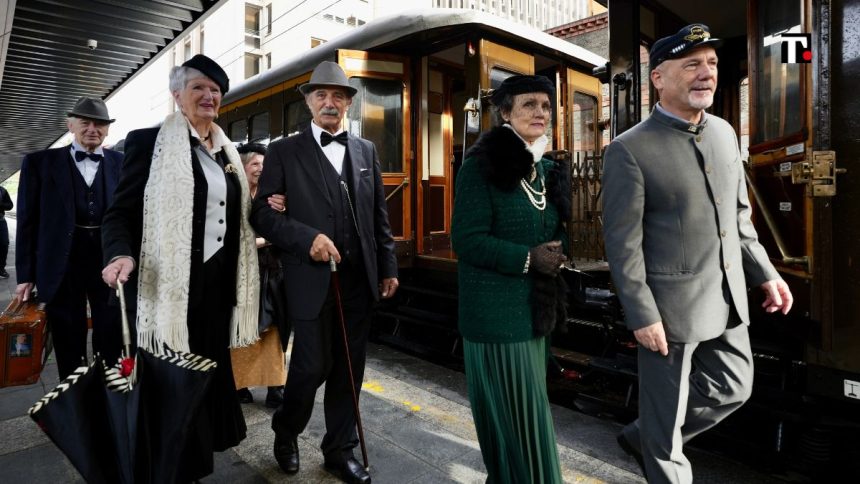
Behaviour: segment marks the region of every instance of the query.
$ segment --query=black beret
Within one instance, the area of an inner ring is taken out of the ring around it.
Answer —
[[[494,89],[490,99],[491,103],[496,106],[500,105],[506,95],[514,95],[535,92],[544,92],[552,99],[554,95],[554,85],[547,77],[539,75],[514,75],[504,80],[498,88]]]
[[[202,54],[197,54],[181,65],[184,67],[188,67],[196,69],[204,74],[219,86],[222,95],[227,93],[229,89],[229,79],[225,71],[213,60]]]
[[[708,26],[703,24],[692,24],[684,27],[675,34],[660,39],[655,42],[652,47],[649,54],[649,69],[653,70],[661,63],[666,60],[675,58],[692,49],[705,45],[710,45],[715,48],[719,47],[722,43],[721,39],[712,38]]]
[[[267,151],[267,147],[260,143],[255,143],[246,143],[241,145],[237,148],[238,154],[255,153],[265,156]]]

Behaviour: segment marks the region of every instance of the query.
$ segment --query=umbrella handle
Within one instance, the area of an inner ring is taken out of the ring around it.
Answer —
[[[330,268],[330,269],[332,273],[337,272],[337,266],[333,256],[330,256],[329,262]]]
[[[117,279],[117,295],[120,302],[120,306],[122,326],[122,335],[124,350],[124,358],[131,358],[131,341],[130,328],[127,315],[126,304],[123,287],[123,283]]]

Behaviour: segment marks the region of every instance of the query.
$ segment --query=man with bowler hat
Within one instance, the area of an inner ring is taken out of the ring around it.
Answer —
[[[363,378],[371,307],[375,300],[392,296],[398,287],[396,258],[389,224],[379,160],[374,144],[342,130],[342,120],[357,90],[350,86],[343,70],[335,63],[326,61],[316,67],[308,83],[299,88],[313,116],[312,124],[300,134],[274,142],[269,148],[251,218],[255,230],[282,250],[289,315],[293,326],[294,340],[283,404],[274,415],[272,425],[275,432],[274,454],[281,468],[289,474],[299,470],[297,438],[311,417],[316,389],[326,382],[324,404],[327,431],[321,443],[326,469],[348,483],[371,483],[370,476],[354,457],[353,451],[358,443],[350,385],[358,392]],[[350,351],[355,379],[350,381],[333,290],[331,286],[330,259],[337,261]],[[281,214],[268,206],[267,196],[282,193],[286,195],[286,210]]]
[[[108,306],[109,289],[101,279],[102,255],[100,226],[103,214],[111,203],[121,170],[123,154],[101,147],[112,121],[104,102],[98,98],[81,97],[68,114],[67,127],[74,137],[70,146],[34,152],[25,156],[21,166],[17,205],[16,265],[18,284],[15,296],[28,300],[35,285],[40,301],[46,303],[46,316],[52,332],[60,379],[64,378],[87,360],[87,302],[89,302],[93,330],[92,341],[94,353],[99,353],[110,363],[119,357],[122,345],[118,309]]]
[[[693,479],[690,463],[683,453],[684,443],[720,422],[748,399],[752,389],[753,363],[749,337],[748,285],[763,289],[765,311],[788,313],[793,303],[791,292],[769,260],[752,223],[746,183],[735,131],[729,123],[704,111],[712,105],[717,83],[717,57],[715,49],[719,44],[704,24],[691,24],[671,36],[656,41],[650,52],[650,78],[660,97],[649,118],[616,138],[606,149],[603,182],[605,248],[613,277],[628,325],[638,342],[639,396],[639,419],[624,428],[617,440],[624,450],[636,457],[650,483],[690,483]]]

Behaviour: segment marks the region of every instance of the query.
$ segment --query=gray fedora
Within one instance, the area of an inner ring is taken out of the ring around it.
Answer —
[[[100,98],[81,97],[76,103],[73,109],[67,113],[69,117],[75,117],[84,118],[112,123],[116,119],[110,119],[106,105]]]
[[[299,86],[299,90],[304,96],[321,87],[339,87],[345,89],[350,97],[354,96],[357,92],[357,89],[349,85],[348,80],[342,68],[336,63],[329,61],[322,61],[314,70],[308,83]]]

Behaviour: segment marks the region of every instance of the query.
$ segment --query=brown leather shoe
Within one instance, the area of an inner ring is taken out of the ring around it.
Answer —
[[[299,451],[297,443],[297,438],[288,438],[280,436],[276,433],[274,445],[274,454],[275,458],[282,470],[288,474],[294,474],[298,472],[300,466]]]
[[[343,460],[335,461],[325,460],[324,465],[325,469],[329,472],[348,484],[371,484],[371,477],[367,471],[354,457],[351,456]]]

